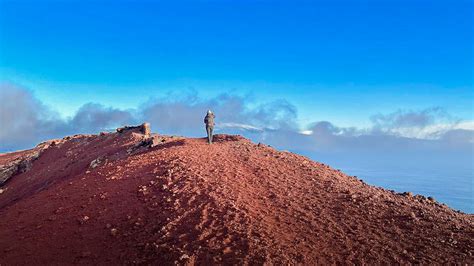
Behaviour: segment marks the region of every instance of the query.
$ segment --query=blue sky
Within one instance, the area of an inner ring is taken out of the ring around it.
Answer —
[[[72,116],[83,103],[94,102],[121,108],[135,107],[150,97],[164,97],[170,91],[196,91],[201,97],[210,98],[224,92],[250,96],[257,102],[283,98],[298,106],[298,120],[302,127],[315,120],[329,120],[343,126],[367,126],[371,114],[402,109],[419,109],[440,106],[461,119],[472,120],[473,33],[472,1],[275,1],[10,1],[0,0],[0,79],[28,87],[42,101],[66,116]]]

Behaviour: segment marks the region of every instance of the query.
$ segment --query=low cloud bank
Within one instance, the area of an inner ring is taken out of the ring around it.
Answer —
[[[211,99],[204,100],[193,94],[184,96],[158,99],[152,99],[135,109],[125,110],[109,107],[94,103],[88,103],[82,106],[73,117],[65,119],[35,98],[29,90],[12,84],[0,84],[0,152],[29,148],[44,140],[79,133],[93,133],[114,128],[126,124],[136,124],[145,121],[151,122],[154,131],[165,134],[172,134],[192,136],[200,136],[204,135],[203,122],[203,115],[207,109],[211,109],[216,113],[219,123],[216,127],[216,131],[234,134],[242,134],[258,142],[264,142],[282,149],[306,153],[345,154],[368,154],[389,153],[398,155],[403,154],[414,154],[451,152],[459,152],[469,155],[471,160],[474,142],[474,123],[462,123],[452,117],[442,108],[436,107],[419,111],[410,111],[400,110],[390,114],[376,114],[371,117],[372,127],[366,129],[339,127],[327,121],[315,122],[302,131],[296,123],[297,115],[297,107],[284,100],[275,101],[248,108],[251,99],[233,95],[223,94]]]

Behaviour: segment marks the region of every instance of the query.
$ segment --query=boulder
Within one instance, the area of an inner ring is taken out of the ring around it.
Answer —
[[[145,122],[145,124],[144,122],[141,126],[141,131],[144,135],[149,136],[150,136],[151,132],[150,123]]]
[[[8,164],[0,165],[0,186],[4,185],[10,178],[16,175],[29,171],[33,166],[33,162],[40,157],[43,152],[50,147],[53,147],[61,144],[64,141],[58,140],[49,140],[39,144],[33,149],[29,151],[25,151],[25,153],[17,158],[9,162]]]
[[[13,163],[13,164],[6,165],[0,166],[0,186],[2,186],[11,176],[15,175],[18,171],[18,164]]]
[[[103,157],[99,157],[90,162],[89,167],[93,169],[100,165],[103,161],[104,158]]]
[[[142,142],[141,145],[142,146],[151,147],[151,148],[156,146],[164,142],[164,139],[161,137],[157,135],[156,135],[149,137]]]
[[[150,123],[149,123],[146,122],[142,124],[137,126],[126,126],[118,128],[115,130],[119,133],[123,133],[127,131],[134,131],[143,134],[148,137],[151,133]]]

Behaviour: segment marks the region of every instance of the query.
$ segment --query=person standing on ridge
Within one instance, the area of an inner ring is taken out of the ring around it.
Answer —
[[[215,116],[210,109],[209,111],[208,109],[207,114],[204,119],[204,122],[206,126],[206,128],[208,139],[208,143],[211,144],[212,142],[213,136],[214,120]]]

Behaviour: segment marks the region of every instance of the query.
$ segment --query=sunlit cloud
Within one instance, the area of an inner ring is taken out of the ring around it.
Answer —
[[[415,111],[398,110],[388,114],[377,114],[372,117],[372,126],[368,128],[340,127],[328,121],[315,121],[303,130],[297,124],[297,107],[286,101],[280,100],[249,106],[247,98],[228,94],[224,94],[208,99],[202,99],[196,94],[184,96],[150,100],[138,107],[124,110],[113,107],[108,107],[95,103],[84,104],[71,118],[65,119],[35,98],[30,91],[20,86],[11,84],[1,84],[0,97],[0,121],[2,125],[0,132],[0,150],[5,151],[28,148],[43,140],[81,133],[95,133],[105,130],[110,130],[125,124],[136,124],[145,121],[151,122],[153,130],[162,134],[173,134],[197,137],[205,135],[203,117],[206,110],[212,109],[217,117],[216,132],[245,135],[255,141],[268,143],[275,146],[290,150],[303,150],[319,152],[370,151],[374,152],[389,151],[434,151],[465,149],[474,143],[474,121],[461,121],[449,115],[447,111],[440,107],[436,107]]]

